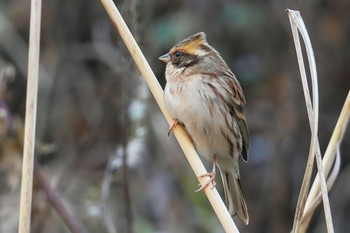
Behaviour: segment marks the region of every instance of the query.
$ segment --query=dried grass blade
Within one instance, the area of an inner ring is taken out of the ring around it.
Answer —
[[[318,173],[321,178],[321,188],[327,227],[329,233],[335,232],[334,231],[328,195],[326,181],[323,169],[322,160],[319,150],[317,135],[318,131],[318,115],[319,103],[318,88],[316,64],[310,39],[307,30],[300,14],[298,11],[288,10],[288,14],[290,21],[297,54],[298,62],[300,70],[308,113],[312,135],[311,138],[309,154],[307,166],[298,200],[296,212],[292,232],[300,232],[301,220],[303,214],[310,182],[314,156],[316,153],[316,160],[318,169]],[[298,33],[298,29],[302,36],[305,46],[307,54],[310,70],[312,85],[313,104],[311,104],[307,86],[306,75]],[[312,111],[310,106],[310,105],[312,106]]]

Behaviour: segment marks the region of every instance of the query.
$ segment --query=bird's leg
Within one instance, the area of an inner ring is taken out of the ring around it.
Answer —
[[[217,159],[216,155],[214,155],[213,160],[213,165],[212,172],[204,174],[198,177],[204,178],[202,177],[208,177],[210,178],[206,184],[205,184],[195,191],[196,192],[202,191],[203,190],[209,186],[210,184],[212,185],[211,188],[212,190],[216,185],[215,179],[216,175],[216,169]]]
[[[179,122],[178,121],[176,118],[174,121],[170,126],[168,130],[168,137],[170,134]]]
[[[191,136],[188,132],[183,123],[182,123],[178,120],[176,118],[169,128],[168,132],[168,136],[170,136],[170,134],[174,129],[177,125],[181,125],[184,129],[185,132],[189,139],[192,144],[194,144],[193,140]]]

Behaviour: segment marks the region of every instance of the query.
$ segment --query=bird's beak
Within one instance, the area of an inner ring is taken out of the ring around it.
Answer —
[[[161,56],[158,58],[158,59],[166,63],[168,63],[171,59],[169,54],[165,54]]]

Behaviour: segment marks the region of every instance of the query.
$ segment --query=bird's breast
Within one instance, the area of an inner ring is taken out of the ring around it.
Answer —
[[[164,99],[167,107],[173,118],[178,120],[183,123],[191,136],[198,151],[201,155],[209,159],[215,154],[220,158],[225,158],[230,155],[237,159],[240,152],[239,145],[242,138],[237,138],[238,132],[237,125],[233,117],[228,112],[227,106],[224,103],[222,98],[207,84],[208,80],[204,80],[206,77],[196,76],[190,79],[182,80],[174,80],[168,79],[165,89]],[[238,144],[232,143],[238,140]],[[213,85],[218,85],[214,83]]]
[[[190,79],[182,80],[174,80],[168,79],[164,92],[164,99],[166,106],[173,117],[185,123],[190,120],[196,118],[200,115],[205,116],[207,108],[206,104],[204,102],[203,93],[201,81],[201,77],[191,77]]]

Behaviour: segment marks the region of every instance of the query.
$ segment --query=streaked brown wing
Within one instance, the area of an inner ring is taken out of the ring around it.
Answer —
[[[243,92],[239,83],[232,72],[228,73],[232,81],[231,80],[231,85],[230,85],[232,93],[232,108],[230,105],[230,112],[231,114],[235,119],[240,130],[242,137],[242,144],[243,142],[241,155],[243,160],[246,162],[248,161],[249,143],[249,133],[244,113],[244,109],[246,102],[244,97]]]

